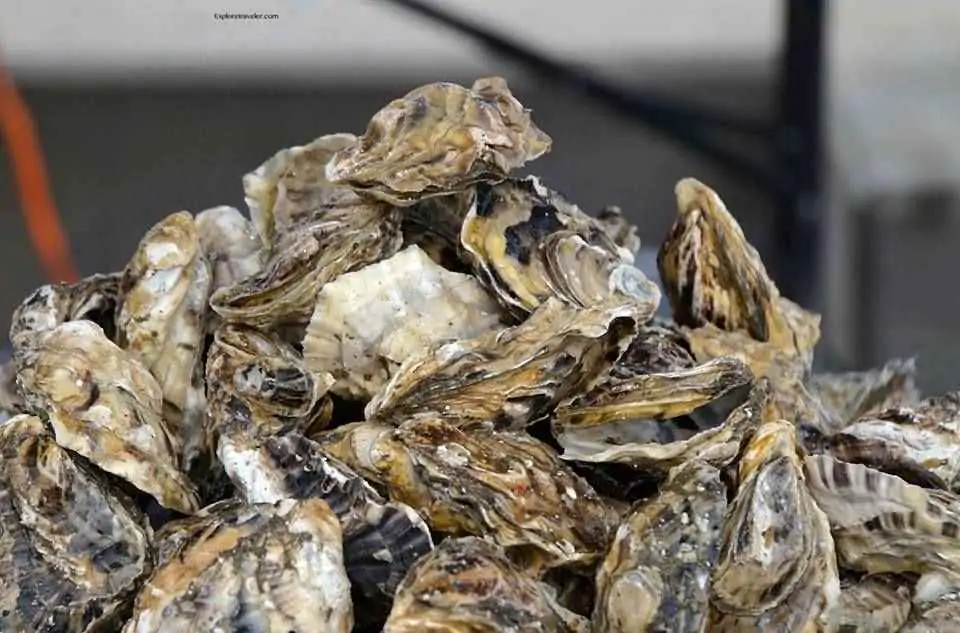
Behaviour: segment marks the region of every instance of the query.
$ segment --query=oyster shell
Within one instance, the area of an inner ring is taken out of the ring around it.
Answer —
[[[675,324],[655,320],[640,327],[636,336],[622,355],[610,369],[610,377],[614,379],[626,379],[652,373],[662,373],[693,368],[696,363],[685,337]]]
[[[150,543],[144,517],[98,473],[81,458],[58,445],[39,418],[21,414],[0,426],[0,603],[0,631],[61,631],[66,633],[115,630],[126,617],[136,589],[151,569]]]
[[[156,536],[160,544],[160,562],[137,597],[132,618],[126,625],[124,633],[151,633],[191,631],[259,631],[275,633],[326,631],[348,633],[353,625],[352,601],[343,563],[340,525],[327,504],[317,498],[300,501],[285,500],[275,504],[244,505],[228,501],[209,506],[193,517],[167,524]]]
[[[67,321],[84,320],[94,321],[104,329],[108,337],[113,339],[115,314],[120,300],[120,287],[121,273],[91,275],[74,284],[58,283],[41,286],[27,297],[13,313],[9,336],[15,352],[35,344],[37,339],[44,333]]]
[[[338,517],[343,530],[343,543],[346,572],[354,589],[367,598],[392,599],[397,586],[413,563],[434,548],[428,527],[413,509],[401,503],[389,503],[346,464],[323,452],[318,444],[298,434],[292,433],[283,436],[255,439],[227,434],[220,438],[219,457],[241,497],[248,503],[274,503],[284,499],[323,499]]]
[[[383,629],[384,633],[418,633],[425,631],[440,633],[498,633],[502,631],[521,633],[587,633],[590,624],[585,619],[566,610],[558,604],[552,592],[546,585],[526,576],[516,569],[496,545],[475,537],[446,539],[435,550],[416,563],[399,588],[393,608]]]
[[[909,407],[917,405],[919,401],[919,393],[915,384],[916,372],[915,359],[893,359],[882,367],[864,372],[850,372],[835,374],[814,374],[808,382],[809,392],[827,407],[835,410],[837,418],[843,422],[851,422],[870,413],[874,413],[895,407]]]
[[[184,464],[187,469],[199,455],[203,444],[203,419],[206,407],[203,380],[203,351],[206,323],[207,304],[212,282],[210,266],[201,249],[197,226],[191,214],[184,211],[167,216],[147,232],[125,270],[121,286],[123,298],[117,317],[118,344],[144,363],[159,383],[168,412],[165,418],[171,429],[181,440]]]
[[[5,362],[0,363],[0,424],[1,424],[23,409],[23,402],[18,392],[16,382],[16,368],[14,359],[10,359]]]
[[[457,424],[479,421],[493,421],[502,426],[521,428],[547,413],[563,398],[588,384],[605,370],[627,345],[635,323],[649,317],[645,312],[638,315],[634,306],[604,304],[579,311],[550,298],[522,325],[485,334],[469,340],[445,344],[406,360],[381,392],[372,398],[365,410],[367,419],[399,422],[413,417],[439,417]]]
[[[206,438],[211,451],[216,444],[218,431],[238,414],[233,400],[238,399],[250,409],[249,421],[256,424],[258,431],[267,434],[277,434],[289,431],[313,432],[324,428],[330,419],[332,404],[326,394],[334,380],[331,374],[310,371],[296,350],[277,336],[240,325],[226,324],[217,329],[207,357],[206,380],[211,407]]]
[[[162,392],[156,380],[141,362],[108,340],[102,329],[91,321],[82,320],[64,323],[45,333],[34,346],[23,354],[18,380],[30,408],[47,412],[58,443],[63,447],[77,452],[104,470],[120,477],[153,497],[165,507],[189,514],[198,509],[198,499],[193,485],[179,469],[180,444],[176,436],[169,431],[162,416]]]
[[[295,224],[275,236],[268,259],[261,271],[228,287],[218,289],[211,295],[210,306],[227,322],[238,322],[265,330],[287,326],[304,326],[309,320],[321,288],[341,274],[355,270],[395,254],[402,243],[400,210],[382,203],[362,201],[354,195],[353,199],[335,200],[310,214],[306,214]]]
[[[692,460],[673,473],[658,496],[637,506],[621,524],[597,574],[597,600],[593,620],[595,633],[641,633],[645,631],[666,631],[698,633],[706,629],[709,601],[709,578],[719,551],[720,532],[727,506],[727,492],[717,469],[703,462]]]
[[[750,388],[752,377],[744,365],[733,359],[719,359],[694,368],[675,372],[641,375],[616,384],[607,391],[591,392],[557,408],[553,422],[555,437],[564,450],[562,459],[592,462],[617,462],[665,472],[695,456],[721,467],[736,458],[743,437],[748,437],[761,421],[764,407],[769,396],[769,385],[764,381]],[[723,412],[718,415],[700,411],[715,406]],[[705,422],[698,425],[697,415],[702,415]]]
[[[460,241],[460,234],[464,219],[474,203],[475,195],[474,187],[448,195],[429,197],[404,210],[403,219],[404,246],[417,245],[437,263],[453,272],[472,273],[469,262],[462,251]]]
[[[637,227],[631,224],[623,215],[621,208],[615,205],[610,205],[605,207],[597,214],[596,218],[610,239],[616,244],[623,260],[634,264],[636,255],[640,252],[641,244]]]
[[[497,304],[473,277],[448,271],[437,264],[416,246],[410,246],[389,259],[340,276],[322,289],[303,343],[305,366],[315,373],[329,372],[338,380],[330,390],[341,396],[367,400],[381,389],[397,371],[404,360],[442,342],[469,339],[502,327]]]
[[[212,267],[212,291],[232,285],[257,273],[262,269],[266,254],[259,235],[252,223],[248,220],[235,208],[228,206],[218,206],[200,212],[195,219],[198,236],[202,250]]]
[[[675,189],[678,205],[678,218],[661,246],[658,257],[658,266],[674,317],[681,324],[694,329],[709,323],[729,332],[743,331],[756,341],[767,342],[780,349],[809,360],[819,336],[820,317],[803,309],[780,295],[753,246],[748,243],[741,228],[714,191],[692,177],[678,181]]]
[[[960,497],[948,492],[926,489],[907,483],[902,479],[862,465],[843,462],[826,455],[806,457],[804,464],[808,487],[816,502],[829,518],[840,561],[845,567],[870,573],[902,572],[937,573],[957,583],[960,577]]]
[[[722,547],[712,579],[712,631],[835,631],[840,587],[833,541],[827,517],[807,490],[795,440],[794,426],[785,420],[762,424],[747,446],[739,465],[739,487],[723,528]]]
[[[842,587],[839,603],[838,631],[853,633],[898,633],[906,622],[911,610],[910,592],[907,587],[903,586],[900,578],[883,576],[867,576],[858,582]]]
[[[390,498],[418,509],[434,531],[450,534],[483,535],[520,557],[526,557],[531,568],[547,568],[576,563],[586,565],[597,559],[606,543],[610,522],[614,517],[589,485],[560,462],[549,446],[523,433],[493,430],[488,424],[463,430],[435,418],[408,421],[398,428],[368,422],[353,424],[331,431],[320,440],[323,448],[389,492]]]
[[[442,82],[422,86],[391,102],[373,116],[364,134],[357,143],[338,151],[327,164],[326,177],[331,182],[348,184],[356,190],[397,205],[409,205],[425,197],[461,190],[476,182],[501,180],[511,171],[548,152],[553,141],[532,122],[529,113],[511,93],[504,79],[497,77],[477,79],[470,89],[455,84]]]
[[[474,203],[463,222],[460,236],[463,247],[470,256],[475,271],[495,292],[502,305],[521,320],[551,296],[576,306],[589,307],[607,299],[638,303],[652,315],[660,304],[660,290],[641,271],[623,259],[619,249],[607,235],[600,223],[563,198],[560,194],[545,187],[538,178],[532,176],[522,179],[513,179],[492,185],[478,184]]]
[[[960,622],[960,596],[953,595],[916,610],[914,615],[904,627],[900,629],[901,633],[955,633],[958,629],[958,622]]]

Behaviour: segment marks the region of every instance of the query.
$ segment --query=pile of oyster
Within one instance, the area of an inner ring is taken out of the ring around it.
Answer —
[[[89,632],[574,632],[876,632],[957,630],[960,610],[960,394],[919,400],[913,360],[895,360],[871,372],[819,375],[810,370],[821,319],[782,296],[720,196],[693,178],[677,183],[678,217],[659,249],[659,271],[673,320],[655,318],[662,290],[633,265],[640,239],[615,206],[591,216],[539,178],[510,175],[552,146],[501,78],[488,78],[467,88],[445,82],[420,87],[376,112],[363,135],[333,134],[279,152],[242,180],[250,218],[229,207],[171,214],[148,231],[122,271],[35,290],[12,315],[12,362],[0,375],[0,454],[0,631]]]

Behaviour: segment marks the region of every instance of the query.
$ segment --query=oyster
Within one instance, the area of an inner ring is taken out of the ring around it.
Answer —
[[[362,205],[360,198],[349,188],[335,185],[327,180],[325,172],[327,162],[340,150],[353,146],[357,140],[353,134],[333,134],[320,137],[304,146],[296,146],[281,150],[253,172],[244,176],[243,183],[245,198],[253,222],[265,245],[272,245],[276,242],[277,234],[289,231],[306,220],[334,209]]]
[[[470,340],[448,343],[406,360],[381,392],[374,396],[365,409],[366,418],[399,422],[414,417],[440,417],[457,424],[475,421],[494,421],[500,426],[521,428],[547,413],[563,398],[588,384],[605,370],[627,345],[635,324],[649,317],[647,313],[638,314],[633,306],[602,304],[590,309],[577,310],[549,298],[530,318],[520,325],[481,335]]]
[[[675,325],[654,319],[653,321],[640,327],[636,336],[622,355],[610,369],[610,379],[626,379],[652,373],[662,373],[693,368],[696,363],[685,336]]]
[[[497,304],[473,277],[448,271],[437,264],[416,246],[410,246],[389,259],[340,276],[322,289],[303,343],[305,366],[316,373],[329,372],[337,379],[331,391],[342,396],[366,400],[379,391],[397,371],[404,360],[438,343],[472,338],[502,327]]]
[[[605,207],[597,214],[596,218],[610,239],[616,244],[623,260],[633,264],[636,256],[640,251],[641,245],[637,227],[629,223],[618,206],[610,205]]]
[[[476,182],[501,180],[511,171],[548,152],[553,141],[531,121],[530,114],[511,93],[505,80],[498,77],[477,79],[470,89],[444,82],[425,85],[390,103],[373,116],[364,134],[357,142],[337,152],[327,164],[326,177],[331,182],[348,184],[355,189],[397,205],[409,205],[427,196],[444,194],[463,189]]]
[[[380,203],[363,201],[356,199],[336,200],[303,217],[295,224],[276,235],[271,247],[269,258],[261,271],[228,287],[218,289],[211,295],[210,306],[225,320],[264,329],[305,325],[309,320],[321,288],[341,274],[355,270],[396,253],[402,242],[399,209]]]
[[[919,403],[919,393],[915,385],[916,371],[914,359],[896,359],[890,361],[880,368],[864,372],[849,372],[837,374],[814,374],[810,379],[808,384],[811,394],[829,408],[833,409],[841,422],[851,422],[868,414],[896,407],[911,407]]]
[[[248,503],[274,503],[284,499],[323,499],[336,515],[342,526],[346,572],[354,589],[367,598],[392,599],[397,586],[413,562],[434,548],[428,527],[412,508],[401,503],[389,503],[346,464],[323,452],[318,444],[298,434],[291,433],[283,436],[258,439],[227,434],[220,438],[219,457],[241,497]]]
[[[741,228],[714,191],[693,178],[684,178],[675,187],[678,205],[678,218],[661,246],[658,257],[658,267],[677,323],[693,328],[711,324],[730,332],[743,331],[756,341],[767,342],[778,348],[809,360],[819,336],[820,316],[806,311],[780,295],[753,246],[748,243]]]
[[[59,446],[39,418],[20,414],[0,427],[0,607],[0,631],[49,631],[76,632],[116,630],[127,616],[136,590],[151,569],[151,551],[145,519],[134,506],[81,458]]]
[[[804,464],[809,490],[830,521],[839,558],[845,567],[870,573],[902,573],[937,574],[956,583],[960,580],[960,496],[942,491],[925,489],[908,483],[902,479],[862,465],[843,462],[826,455],[806,457]]]
[[[560,194],[543,186],[538,178],[531,176],[523,179],[513,179],[492,185],[478,184],[474,204],[464,220],[460,234],[463,247],[470,255],[475,271],[495,292],[502,305],[521,320],[551,296],[576,306],[588,307],[609,299],[637,303],[652,315],[660,303],[660,289],[630,262],[625,260],[600,223],[563,198]]]
[[[960,596],[954,594],[916,610],[914,617],[899,631],[903,633],[955,633],[959,630],[958,623],[960,619]]]
[[[203,442],[203,418],[206,407],[203,380],[203,351],[206,323],[207,304],[212,282],[210,265],[202,253],[196,224],[191,214],[184,211],[167,216],[147,232],[125,270],[121,286],[123,298],[117,317],[118,343],[144,363],[159,383],[168,412],[165,418],[181,441],[184,465],[188,468],[199,455]]]
[[[0,425],[12,416],[23,409],[23,402],[17,390],[16,379],[16,369],[14,360],[10,359],[5,362],[0,362]]]
[[[721,528],[727,505],[727,492],[717,469],[703,462],[692,460],[673,473],[658,497],[638,505],[621,524],[597,574],[597,602],[593,620],[595,633],[641,633],[645,631],[665,631],[697,633],[704,631],[707,623],[709,599],[709,577],[718,555]]]
[[[898,633],[906,622],[911,610],[910,591],[901,582],[901,578],[884,576],[866,576],[860,581],[842,587],[839,603],[838,631],[853,633]]]
[[[226,324],[217,329],[207,357],[206,380],[211,409],[206,437],[210,450],[216,445],[218,428],[228,424],[232,414],[236,415],[234,399],[238,399],[250,409],[251,420],[263,434],[277,434],[287,431],[313,432],[324,428],[330,419],[332,404],[326,394],[334,380],[331,374],[310,371],[295,349],[275,335],[240,325]]]
[[[108,337],[113,338],[115,313],[120,300],[120,273],[92,275],[74,284],[59,283],[42,286],[28,296],[13,313],[9,337],[15,352],[35,344],[37,339],[44,333],[67,321],[84,320],[94,321],[104,329]]]
[[[474,537],[446,539],[435,550],[416,563],[399,588],[393,608],[383,629],[383,633],[419,633],[426,631],[441,633],[498,633],[502,631],[521,633],[586,633],[589,629],[589,622],[560,606],[548,586],[522,574],[495,544]]]
[[[528,562],[531,568],[547,568],[576,563],[586,565],[597,559],[605,545],[612,515],[589,485],[560,462],[549,446],[523,433],[493,430],[488,424],[464,430],[433,418],[408,421],[398,428],[368,422],[352,424],[327,433],[320,441],[325,449],[389,492],[390,498],[416,507],[436,532],[485,536]]]
[[[23,353],[18,380],[30,408],[47,413],[57,441],[62,447],[75,451],[103,469],[123,479],[152,496],[165,507],[189,514],[198,509],[198,499],[193,485],[179,469],[180,444],[176,436],[169,431],[162,416],[162,394],[158,383],[143,364],[107,339],[102,329],[91,321],[82,320],[64,323],[45,333],[34,346]]]
[[[340,525],[327,504],[317,498],[301,501],[285,500],[275,504],[244,505],[229,501],[209,506],[195,516],[168,524],[156,535],[160,546],[160,562],[135,600],[133,616],[124,629],[125,633],[200,631],[260,631],[274,633],[349,632],[354,624],[349,584],[344,571]]]
[[[212,291],[232,285],[257,273],[262,269],[265,257],[265,253],[260,238],[251,222],[244,217],[237,209],[229,206],[219,206],[200,212],[195,219],[198,237],[202,250],[212,267]]]
[[[776,631],[780,632],[835,631],[838,614],[837,610],[840,588],[834,546],[827,517],[807,490],[795,440],[794,426],[785,420],[762,424],[747,446],[739,464],[738,491],[724,525],[719,559],[712,578],[712,631]]]
[[[744,437],[749,436],[759,423],[769,394],[767,381],[754,385],[749,370],[735,359],[719,359],[694,368],[675,372],[641,375],[591,392],[557,408],[553,422],[554,435],[564,450],[563,459],[593,462],[619,462],[664,472],[696,456],[720,467],[735,459]],[[711,407],[719,408],[719,413],[710,412]]]

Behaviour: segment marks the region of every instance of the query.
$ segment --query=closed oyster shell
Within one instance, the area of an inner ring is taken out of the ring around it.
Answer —
[[[324,428],[329,421],[332,406],[327,393],[334,380],[330,374],[310,371],[294,347],[275,335],[240,325],[226,324],[217,329],[207,357],[206,380],[211,409],[208,421],[207,441],[210,448],[215,447],[218,432],[236,415],[233,399],[238,399],[250,409],[249,421],[257,425],[257,431],[266,434],[277,434],[288,431],[310,432]]]
[[[84,320],[94,321],[103,328],[109,337],[113,340],[115,315],[120,299],[120,289],[121,273],[91,275],[74,284],[59,283],[42,286],[29,295],[18,307],[12,315],[9,337],[15,352],[35,344],[38,338],[44,333],[67,321]]]
[[[0,631],[61,631],[65,633],[114,630],[125,620],[136,589],[151,569],[149,529],[131,501],[116,492],[103,477],[73,453],[59,446],[38,417],[19,415],[0,426],[0,610]]]
[[[275,633],[349,632],[353,625],[352,601],[343,563],[340,525],[327,504],[317,498],[300,501],[285,500],[275,504],[244,505],[228,501],[209,506],[194,517],[167,524],[156,536],[161,545],[160,563],[136,599],[133,616],[124,629],[124,633],[153,633],[191,631],[251,631]]]
[[[939,573],[951,578],[955,584],[960,578],[960,497],[948,492],[925,489],[908,483],[900,478],[863,465],[843,462],[826,455],[807,457],[804,463],[809,490],[830,521],[839,558],[845,567],[870,573],[900,572]]]
[[[608,299],[638,303],[653,315],[660,303],[660,289],[623,257],[600,223],[563,198],[560,194],[547,188],[534,176],[491,184],[478,185],[474,203],[463,222],[460,238],[465,251],[470,254],[474,270],[495,292],[502,305],[521,320],[551,296],[576,306],[588,307]]]
[[[593,620],[595,633],[641,633],[647,631],[665,631],[699,633],[705,630],[709,608],[709,577],[718,555],[721,528],[727,505],[727,492],[719,470],[703,462],[692,460],[672,474],[658,496],[637,506],[621,524],[597,574],[597,600]]]
[[[915,384],[916,374],[915,359],[894,359],[879,368],[863,372],[850,372],[831,374],[813,374],[808,383],[809,392],[827,407],[834,410],[838,419],[844,422],[851,422],[868,414],[883,411],[890,408],[916,406],[919,401],[919,392]]]
[[[274,503],[283,499],[320,498],[328,504],[341,523],[346,571],[354,590],[369,598],[391,600],[397,586],[413,563],[434,548],[429,528],[413,509],[401,503],[388,503],[358,474],[345,464],[324,452],[318,444],[295,432],[283,436],[256,439],[228,434],[220,438],[219,457],[241,497],[248,503]]]
[[[473,277],[448,271],[434,262],[416,246],[410,246],[389,259],[340,276],[322,289],[303,343],[304,363],[312,372],[330,372],[338,380],[330,390],[338,395],[366,400],[379,391],[397,371],[403,361],[438,343],[472,338],[502,327],[497,304]]]
[[[835,631],[840,588],[834,546],[827,517],[819,508],[804,484],[804,475],[798,455],[793,424],[785,421],[774,421],[762,425],[747,446],[740,462],[738,491],[724,525],[720,556],[712,578],[712,631],[805,631]]]
[[[756,341],[767,342],[791,355],[801,356],[808,361],[819,338],[820,316],[806,311],[780,295],[776,286],[769,276],[756,250],[746,239],[741,228],[714,191],[692,177],[678,181],[675,189],[678,205],[678,217],[660,248],[657,265],[677,323],[693,328],[711,324],[730,332],[743,331]]]
[[[911,610],[910,590],[901,584],[902,578],[886,576],[866,576],[858,582],[842,587],[839,603],[838,631],[853,633],[898,633],[907,621]]]
[[[58,443],[65,448],[75,451],[103,469],[123,479],[152,496],[165,507],[189,514],[199,508],[195,488],[179,469],[180,444],[178,438],[169,431],[162,416],[162,392],[156,380],[141,362],[108,340],[101,328],[92,322],[83,320],[64,323],[44,334],[36,345],[25,353],[18,377],[19,383],[32,409],[46,411]]]
[[[197,226],[191,214],[185,211],[170,215],[155,225],[147,232],[125,270],[121,286],[123,298],[117,317],[118,344],[144,363],[159,383],[168,412],[165,417],[173,432],[181,439],[184,466],[188,468],[198,458],[203,446],[203,418],[206,407],[203,379],[203,352],[209,296],[212,280],[210,266],[201,249]]]
[[[422,86],[391,102],[373,116],[364,134],[356,143],[337,152],[326,166],[326,177],[330,182],[349,184],[355,189],[397,205],[409,205],[424,197],[454,192],[480,181],[502,179],[511,171],[548,152],[553,141],[532,122],[529,112],[511,93],[504,79],[497,77],[477,79],[470,89],[451,83],[440,82]]]
[[[357,138],[351,134],[332,134],[320,137],[303,146],[296,146],[281,150],[254,171],[244,176],[243,183],[245,198],[252,220],[264,243],[269,246],[275,243],[277,234],[291,229],[302,221],[333,208],[345,206],[354,206],[360,203],[358,196],[348,188],[330,183],[326,178],[325,172],[326,164],[335,153],[356,144]]]
[[[262,268],[266,256],[266,252],[253,224],[248,220],[235,208],[228,206],[218,206],[200,212],[195,219],[198,236],[203,253],[212,266],[212,291],[230,286],[259,272]]]
[[[261,271],[231,286],[219,289],[211,295],[210,306],[227,322],[238,322],[265,330],[287,326],[303,326],[310,320],[321,287],[341,275],[395,254],[402,243],[400,210],[382,203],[360,201],[354,195],[354,199],[337,200],[300,219],[298,223],[274,236],[269,257]]]
[[[397,422],[414,417],[439,417],[457,424],[475,421],[493,421],[502,426],[521,428],[548,412],[563,398],[588,385],[610,365],[627,345],[635,324],[650,316],[645,313],[638,314],[633,306],[604,304],[579,311],[551,298],[521,325],[485,334],[469,340],[445,344],[406,360],[383,390],[370,401],[365,410],[366,418]]]
[[[590,624],[585,619],[566,610],[558,604],[551,590],[544,584],[526,576],[516,569],[496,545],[475,537],[444,540],[436,550],[416,563],[398,590],[394,606],[384,628],[384,633],[419,633],[426,631],[441,633],[498,633],[502,631],[521,633],[587,633]]]
[[[741,443],[759,424],[770,392],[766,380],[751,387],[752,377],[743,365],[734,359],[719,359],[697,367],[668,373],[643,375],[624,380],[613,388],[557,407],[553,424],[554,435],[564,450],[563,459],[591,462],[617,462],[665,472],[695,456],[721,467],[732,461],[737,455]],[[704,411],[705,425],[698,425],[696,417],[684,419],[680,416],[698,415],[709,407],[717,407],[719,413]]]
[[[387,490],[391,498],[416,508],[435,531],[450,534],[483,535],[519,556],[529,556],[531,567],[554,567],[574,563],[588,564],[597,559],[606,543],[611,513],[588,484],[562,464],[549,446],[523,433],[495,431],[488,425],[463,430],[436,419],[411,420],[397,428],[367,422],[343,426],[320,439],[323,448]]]

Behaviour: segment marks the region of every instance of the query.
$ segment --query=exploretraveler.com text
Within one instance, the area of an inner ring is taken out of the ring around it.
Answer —
[[[251,13],[214,13],[214,18],[218,20],[274,20],[279,19],[279,14]]]

